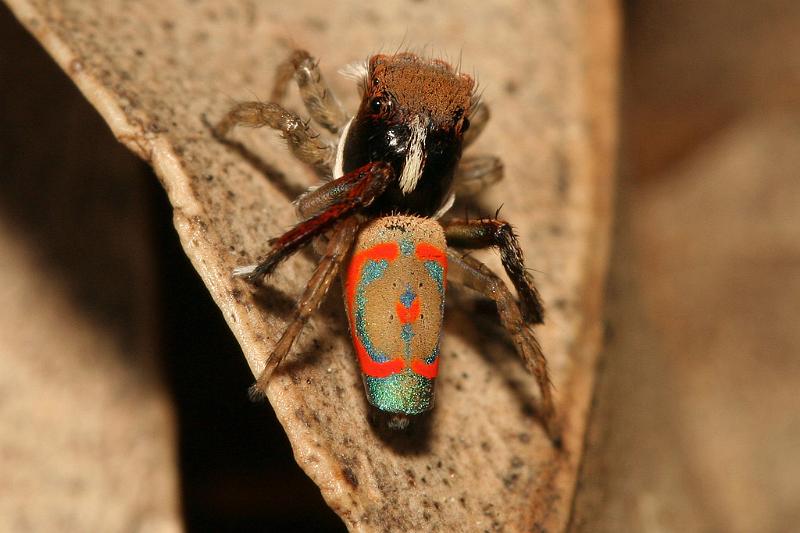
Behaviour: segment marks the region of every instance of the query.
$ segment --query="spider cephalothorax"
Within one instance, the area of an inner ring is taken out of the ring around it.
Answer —
[[[378,55],[371,58],[363,84],[362,102],[356,115],[346,128],[342,139],[334,173],[346,173],[372,161],[383,161],[390,164],[396,178],[370,211],[377,214],[389,212],[405,212],[428,216],[435,214],[450,191],[456,166],[461,155],[463,135],[469,126],[468,116],[472,108],[474,82],[470,76],[454,72],[450,65],[441,61],[426,61],[413,54],[405,53],[392,56]]]
[[[328,235],[324,253],[297,307],[295,315],[267,359],[256,386],[261,391],[344,265],[343,280],[347,316],[369,403],[404,420],[431,409],[438,368],[446,285],[449,280],[479,291],[496,302],[500,319],[540,386],[542,420],[552,440],[559,441],[546,362],[530,326],[543,322],[543,308],[511,225],[495,218],[439,221],[457,194],[474,194],[502,177],[502,164],[492,156],[461,158],[462,149],[473,141],[488,119],[487,107],[476,105],[473,79],[440,60],[426,59],[411,53],[373,56],[361,76],[362,100],[356,115],[349,120],[324,81],[313,58],[305,51],[296,51],[280,69],[273,97],[279,100],[293,76],[312,119],[332,133],[340,133],[337,143],[328,143],[305,122],[276,103],[249,102],[235,106],[214,130],[222,139],[234,125],[267,126],[281,131],[294,154],[321,174],[333,178],[299,197],[295,203],[303,220],[286,233],[270,241],[270,249],[261,263],[235,269],[234,275],[257,283],[284,259],[319,235]],[[520,298],[518,303],[504,283],[483,264],[458,250],[491,247],[499,250],[504,267]]]

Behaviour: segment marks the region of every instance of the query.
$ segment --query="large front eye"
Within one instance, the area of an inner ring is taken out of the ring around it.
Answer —
[[[372,98],[369,104],[370,109],[373,114],[386,114],[391,107],[391,101],[388,97],[384,96],[381,96]]]
[[[470,123],[469,119],[465,117],[462,121],[461,126],[460,132],[463,134],[469,129]]]

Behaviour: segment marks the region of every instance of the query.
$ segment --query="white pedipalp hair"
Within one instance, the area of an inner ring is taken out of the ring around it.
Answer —
[[[340,178],[343,174],[343,165],[344,149],[349,131],[354,118],[350,118],[340,134],[336,152],[332,176],[333,180]]]
[[[339,69],[338,73],[344,77],[360,83],[367,77],[368,71],[368,63],[365,61],[359,61],[350,63]]]
[[[417,115],[414,118],[411,124],[411,134],[406,152],[405,161],[402,172],[399,179],[400,188],[403,194],[407,194],[414,190],[418,182],[421,177],[425,161],[425,147],[427,124],[427,119]]]
[[[438,220],[451,209],[454,204],[455,200],[455,192],[450,192],[450,193],[445,201],[442,205],[433,216],[431,219]]]

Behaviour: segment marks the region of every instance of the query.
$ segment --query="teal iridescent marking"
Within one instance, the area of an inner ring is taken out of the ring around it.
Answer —
[[[411,342],[414,336],[413,328],[411,323],[407,323],[402,325],[401,333],[401,337],[404,342],[404,353],[407,360],[411,357]],[[413,291],[410,284],[407,284],[404,291],[399,298],[401,303],[406,309],[410,309],[417,296]]]
[[[383,352],[376,349],[368,335],[366,329],[365,313],[366,297],[365,293],[368,285],[374,281],[382,277],[389,265],[387,260],[383,259],[379,261],[370,260],[365,263],[356,291],[355,298],[355,328],[358,336],[361,340],[367,353],[374,361],[382,363],[391,359]]]
[[[442,265],[436,261],[428,260],[424,262],[427,272],[436,283],[441,296],[440,303],[440,316],[444,317],[444,300],[445,296],[444,283],[444,271]],[[430,356],[424,359],[426,364],[430,364],[435,361],[439,354],[439,344],[437,341],[437,344]]]
[[[365,286],[379,278],[383,275],[388,267],[388,261],[385,259],[381,259],[380,261],[370,260],[364,265],[360,285],[362,284]]]
[[[385,378],[375,378],[364,375],[364,381],[370,403],[384,411],[414,415],[420,414],[431,409],[433,405],[433,389],[434,381],[414,373],[408,368],[401,372]]]
[[[442,303],[444,296],[444,274],[442,265],[435,261],[431,260],[427,260],[424,264],[426,269],[431,277],[437,284],[438,289],[442,297]]]
[[[431,364],[435,361],[439,354],[439,346],[437,342],[437,346],[434,349],[430,356],[429,356],[423,360],[427,364]]]
[[[412,354],[411,353],[411,342],[415,334],[414,333],[411,324],[403,324],[401,331],[401,337],[404,342],[404,354],[406,359],[410,359]]]
[[[409,309],[416,298],[416,295],[411,288],[410,284],[407,284],[405,291],[401,294],[400,299],[401,302],[406,309]]]
[[[406,238],[402,238],[399,244],[402,255],[406,256],[410,256],[414,252],[415,246],[413,242]]]

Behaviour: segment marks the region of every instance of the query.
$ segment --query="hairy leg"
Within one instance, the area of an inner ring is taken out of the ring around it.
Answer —
[[[561,442],[552,395],[552,384],[549,377],[546,359],[537,340],[520,310],[513,296],[503,281],[484,264],[468,256],[464,257],[452,250],[448,250],[448,282],[455,282],[477,291],[492,299],[496,304],[501,323],[511,336],[517,351],[537,381],[541,396],[541,417],[548,435],[555,444],[560,447]]]
[[[236,104],[214,128],[214,134],[223,140],[234,126],[243,126],[256,128],[266,126],[281,132],[293,154],[301,161],[313,167],[321,175],[329,177],[335,155],[335,146],[321,138],[319,133],[293,113],[274,103],[250,102]]]
[[[499,250],[502,263],[519,296],[522,315],[526,322],[533,324],[544,323],[544,308],[532,276],[525,267],[523,254],[516,235],[511,225],[505,221],[493,219],[484,219],[470,220],[454,219],[443,224],[448,246],[464,249],[479,249],[493,247]]]
[[[277,344],[268,358],[255,386],[253,392],[264,393],[270,378],[274,371],[289,352],[295,340],[311,316],[320,306],[349,251],[355,238],[359,223],[356,217],[350,217],[340,222],[336,227],[328,243],[326,250],[312,276],[304,292],[298,301],[294,314]]]
[[[328,230],[341,220],[355,213],[361,208],[369,206],[386,188],[393,178],[394,174],[387,163],[373,161],[351,172],[332,182],[328,182],[317,190],[329,190],[323,187],[335,188],[336,192],[328,198],[328,203],[311,217],[301,222],[281,236],[270,241],[271,249],[260,264],[241,267],[234,270],[234,276],[242,277],[250,281],[256,281],[271,273],[280,262],[291,255],[314,238]]]
[[[347,196],[355,185],[355,181],[350,179],[347,175],[335,180],[328,181],[319,186],[312,187],[296,198],[293,202],[299,217],[304,220],[319,214],[323,212]]]
[[[466,155],[462,157],[456,170],[454,181],[455,192],[457,196],[473,196],[501,180],[503,176],[503,165],[500,159],[494,156],[488,155]]]
[[[344,127],[348,118],[342,107],[322,76],[316,60],[306,50],[294,50],[290,57],[279,66],[276,73],[276,78],[270,100],[277,103],[282,102],[287,90],[289,81],[294,78],[299,88],[301,97],[313,120],[332,133],[337,133]]]

